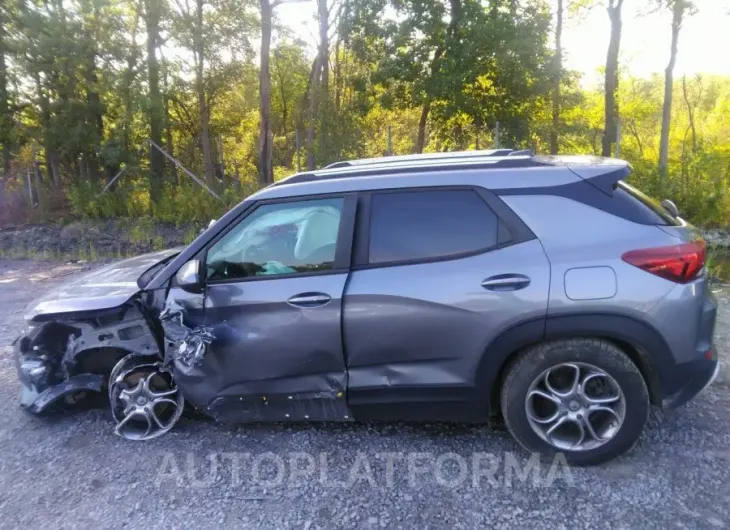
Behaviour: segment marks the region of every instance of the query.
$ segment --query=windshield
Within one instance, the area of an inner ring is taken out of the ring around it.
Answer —
[[[137,284],[140,289],[144,289],[151,281],[164,267],[168,263],[178,255],[180,251],[178,251],[173,254],[169,256],[147,269],[145,272],[141,274],[137,281]]]

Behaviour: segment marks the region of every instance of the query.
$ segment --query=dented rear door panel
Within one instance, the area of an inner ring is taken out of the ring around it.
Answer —
[[[349,402],[356,417],[376,417],[406,420],[479,420],[486,414],[487,403],[471,403],[484,383],[477,380],[477,370],[483,357],[489,354],[488,346],[500,333],[523,321],[545,317],[550,277],[548,260],[539,241],[533,240],[465,258],[426,263],[358,270],[353,272],[345,297],[343,326],[349,373]],[[511,291],[488,290],[481,285],[486,278],[508,274],[525,276],[530,279],[527,287]]]

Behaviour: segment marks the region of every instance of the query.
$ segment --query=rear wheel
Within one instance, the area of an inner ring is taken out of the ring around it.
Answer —
[[[609,460],[632,448],[638,440],[647,420],[650,406],[648,391],[643,376],[628,356],[616,346],[608,341],[595,339],[570,339],[543,343],[523,351],[507,371],[501,391],[501,405],[504,418],[509,430],[519,443],[528,450],[550,457],[561,451],[568,462],[578,465],[593,465]]]

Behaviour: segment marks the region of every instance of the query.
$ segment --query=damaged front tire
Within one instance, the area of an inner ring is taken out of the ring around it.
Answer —
[[[128,355],[118,362],[111,373],[109,383],[109,398],[112,414],[116,423],[115,434],[130,440],[149,440],[162,435],[171,430],[180,418],[184,408],[184,398],[175,383],[170,372],[163,368],[163,363],[159,360],[141,357],[136,355]]]

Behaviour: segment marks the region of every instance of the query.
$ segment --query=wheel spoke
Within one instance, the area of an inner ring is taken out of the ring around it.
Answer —
[[[127,399],[132,399],[138,394],[140,390],[142,385],[142,381],[139,381],[135,386],[131,388],[123,389],[120,394],[120,397],[123,397]]]
[[[531,391],[528,395],[528,399],[534,396],[538,396],[542,398],[546,399],[552,402],[557,405],[562,402],[560,398],[556,396],[538,389],[536,389]]]
[[[557,411],[552,415],[550,417],[544,418],[539,417],[534,414],[534,411],[528,410],[527,412],[530,419],[537,423],[542,424],[549,424],[553,422],[558,419],[560,415],[559,411]]]
[[[156,375],[156,372],[152,372],[146,377],[142,380],[142,388],[143,392],[149,395],[151,391],[150,388],[150,382],[152,378]]]
[[[150,412],[149,408],[145,408],[144,410],[144,414],[143,414],[148,424],[147,429],[142,437],[143,439],[148,437],[153,426],[153,423],[150,417]]]
[[[586,386],[592,380],[598,378],[607,378],[607,374],[600,372],[594,372],[585,377],[581,385],[580,392],[586,401],[591,404],[603,404],[614,403],[620,399],[620,395],[601,397],[594,397],[587,393]]]
[[[159,417],[158,416],[155,410],[154,406],[150,408],[149,414],[160,429],[167,429],[168,425],[163,424]]]
[[[165,403],[178,407],[178,403],[177,401],[166,398],[161,398],[153,401],[152,404],[155,405]]]
[[[578,390],[580,383],[580,367],[572,363],[564,363],[553,368],[547,371],[544,377],[544,384],[548,391],[559,398],[564,398],[574,393]],[[568,390],[563,392],[554,388],[550,382],[550,376],[555,369],[565,368],[566,366],[574,371],[573,380]]]
[[[582,423],[587,433],[592,439],[600,441],[603,438],[599,437],[590,421],[590,415],[582,416]]]
[[[178,391],[177,387],[170,390],[158,392],[153,391],[148,389],[148,393],[151,399],[155,400],[159,398],[175,395]]]
[[[121,422],[119,422],[115,430],[115,434],[122,436],[121,430],[130,420],[136,416],[144,416],[144,414],[136,410],[134,410],[127,414]]]
[[[550,438],[555,431],[560,427],[565,424],[568,420],[566,417],[563,417],[557,421],[554,425],[549,428],[546,432],[547,437]]]
[[[578,420],[576,421],[572,421],[578,428],[580,432],[580,436],[578,440],[572,444],[574,448],[579,448],[583,443],[585,439],[586,435],[586,430],[584,427],[583,422],[582,420]]]
[[[589,414],[592,414],[596,412],[605,412],[611,414],[620,423],[621,419],[619,415],[613,408],[599,405],[600,406],[594,406],[589,409]]]

